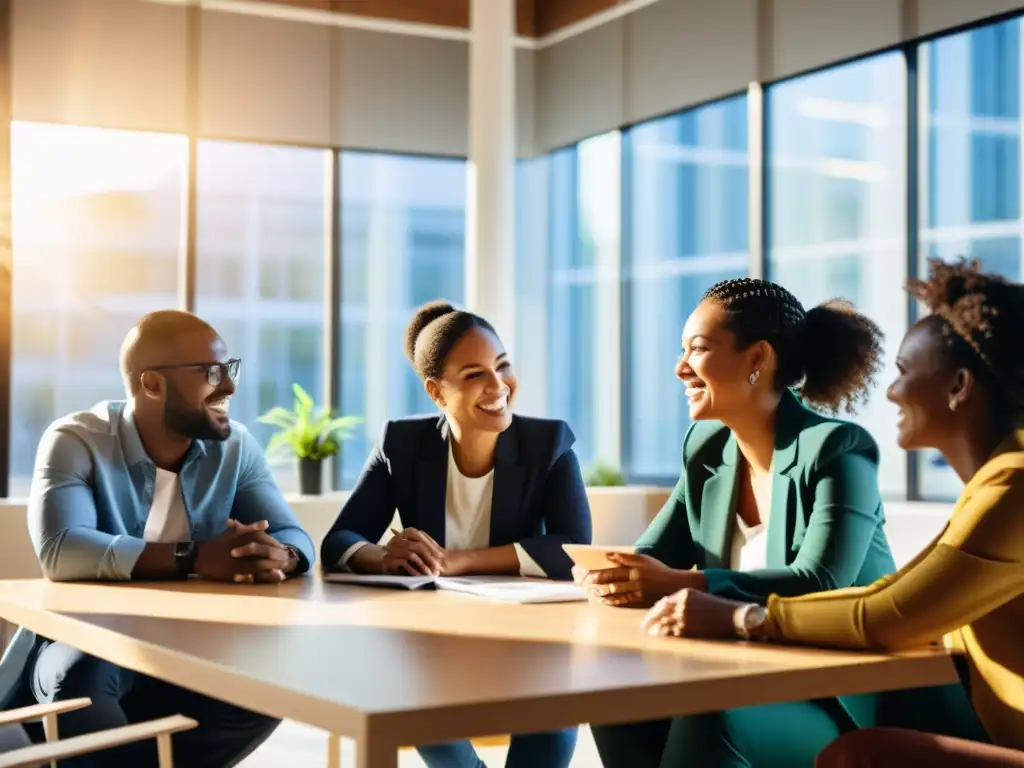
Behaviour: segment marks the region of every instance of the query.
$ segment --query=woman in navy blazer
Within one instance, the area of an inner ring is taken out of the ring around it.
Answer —
[[[485,319],[437,301],[419,308],[406,332],[406,353],[430,396],[443,413],[439,416],[416,417],[388,422],[357,483],[321,546],[323,568],[370,573],[465,575],[476,574],[517,574],[571,580],[572,562],[561,548],[563,543],[591,543],[590,511],[579,464],[572,447],[575,438],[565,422],[514,416],[512,410],[518,382],[497,333]],[[550,733],[513,736],[506,766],[565,768],[575,749],[576,728]],[[475,768],[482,765],[469,741],[418,748],[429,768]],[[397,509],[403,528],[383,545],[377,544],[387,532]]]

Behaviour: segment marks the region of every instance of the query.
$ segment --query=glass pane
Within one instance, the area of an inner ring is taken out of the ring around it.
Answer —
[[[745,276],[749,268],[748,237],[748,192],[749,182],[747,99],[743,96],[633,127],[629,137],[630,176],[631,260],[626,277],[630,294],[628,334],[628,433],[631,476],[673,483],[679,472],[682,440],[690,422],[682,385],[674,376],[683,325],[706,289],[720,280]]]
[[[548,268],[550,277],[548,299],[547,391],[546,416],[566,420],[577,437],[575,450],[585,470],[598,462],[618,466],[620,455],[617,421],[619,389],[617,381],[600,373],[619,370],[617,345],[608,341],[619,335],[619,316],[613,309],[619,302],[620,223],[621,213],[621,134],[616,131],[583,141],[574,147],[556,152],[549,159]]]
[[[385,421],[413,414],[437,411],[404,355],[404,329],[416,306],[432,299],[444,299],[458,305],[464,298],[466,163],[458,160],[350,152],[340,153],[341,256],[341,411],[364,418],[364,427],[342,448],[342,487],[351,487]]]
[[[774,85],[767,92],[768,143],[766,149],[769,172],[767,191],[769,237],[767,265],[768,278],[789,288],[808,307],[838,295],[849,299],[882,326],[887,338],[886,364],[869,402],[856,419],[870,431],[881,447],[880,487],[884,495],[902,497],[906,489],[905,457],[896,444],[895,411],[885,398],[885,389],[895,374],[894,356],[906,328],[905,209],[905,69],[902,54],[890,53]]]
[[[151,310],[177,306],[177,267],[181,241],[184,185],[187,166],[187,141],[181,136],[22,122],[12,123],[12,167],[14,251],[10,495],[26,496],[38,440],[46,426],[59,415],[90,408],[101,400],[125,398],[118,362],[120,343],[135,321]]]
[[[953,260],[961,255],[979,258],[984,268],[1020,282],[1024,277],[1021,243],[1021,20],[1016,19],[928,42],[919,48],[921,171],[919,185],[920,209],[920,271],[925,275],[927,257]],[[929,450],[918,454],[919,490],[926,500],[953,500],[963,488],[960,480],[937,452]]]
[[[230,354],[244,360],[236,394],[232,400],[232,417],[246,425],[264,446],[275,429],[256,422],[259,415],[274,406],[292,407],[292,382],[300,384],[319,403],[323,403],[323,345],[324,287],[329,159],[327,150],[209,141],[200,141],[197,156],[197,242],[196,313],[216,327],[228,346]],[[297,491],[298,480],[295,460],[282,460],[274,464],[275,477],[284,491]]]
[[[516,171],[516,203],[515,324],[516,344],[514,364],[519,381],[516,403],[516,412],[536,416],[546,416],[546,393],[548,345],[542,341],[547,338],[549,301],[548,230],[548,183],[550,163],[548,155],[517,162]]]

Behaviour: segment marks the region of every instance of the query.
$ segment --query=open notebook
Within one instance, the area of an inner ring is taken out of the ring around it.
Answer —
[[[495,601],[517,603],[552,603],[586,601],[586,594],[583,588],[571,583],[538,579],[492,576],[451,577],[376,575],[345,573],[330,573],[323,577],[326,582],[416,590],[429,589],[452,591]]]

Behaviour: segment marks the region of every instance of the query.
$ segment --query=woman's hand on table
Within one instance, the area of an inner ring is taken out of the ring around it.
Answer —
[[[714,639],[736,638],[736,629],[734,618],[737,610],[744,607],[744,603],[725,599],[692,589],[684,589],[657,601],[641,622],[642,629],[650,635]]]
[[[381,565],[382,573],[418,576],[438,576],[444,569],[446,556],[450,556],[429,534],[414,528],[407,528],[394,534],[385,545]]]
[[[699,572],[672,569],[651,556],[620,553],[612,553],[607,556],[613,565],[609,568],[588,572],[577,567],[573,569],[574,580],[587,588],[592,600],[607,605],[622,607],[637,607],[650,606],[663,597],[685,588],[701,588],[705,580]]]

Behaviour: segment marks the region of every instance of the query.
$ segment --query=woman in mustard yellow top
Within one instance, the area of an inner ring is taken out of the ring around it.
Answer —
[[[654,634],[700,637],[738,636],[801,644],[854,649],[898,649],[918,647],[944,638],[965,655],[967,688],[991,745],[893,729],[870,729],[839,738],[820,755],[818,766],[871,766],[913,764],[940,766],[1024,765],[1024,428],[1024,287],[978,271],[976,262],[961,261],[954,265],[932,261],[929,280],[912,282],[907,290],[932,311],[904,337],[897,359],[898,374],[887,395],[899,408],[899,443],[904,449],[937,448],[966,484],[943,533],[902,570],[867,586],[789,598],[769,597],[766,608],[684,590],[656,604],[644,620],[644,629]]]

